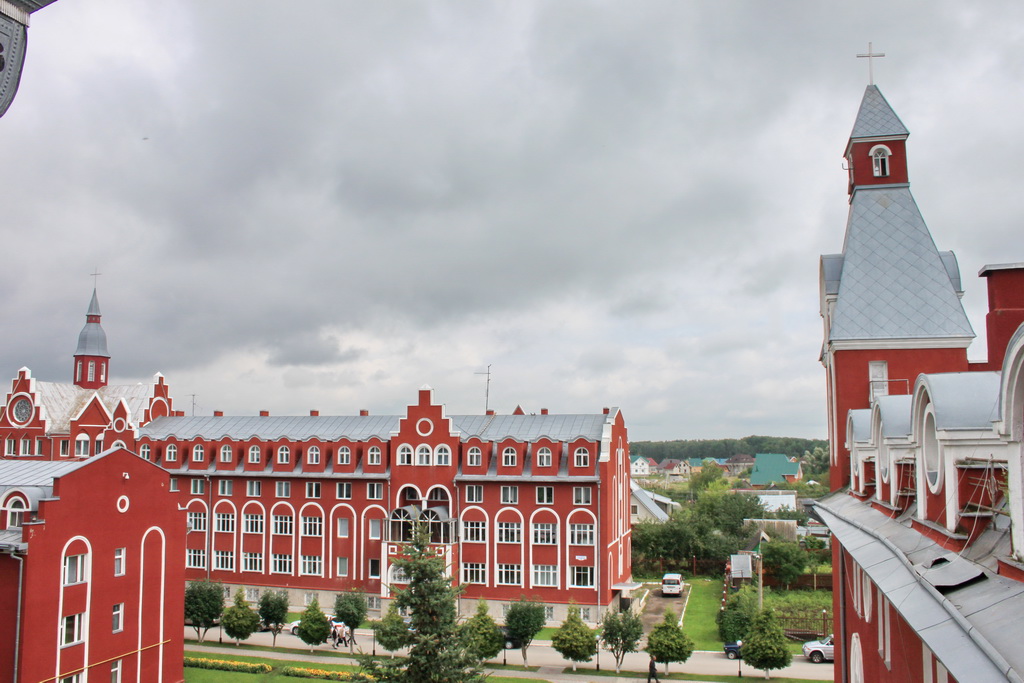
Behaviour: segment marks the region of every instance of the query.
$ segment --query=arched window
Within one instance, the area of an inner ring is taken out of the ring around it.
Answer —
[[[482,462],[482,452],[480,448],[474,446],[469,449],[467,456],[467,465],[475,467],[480,466]]]
[[[537,467],[550,467],[552,463],[552,452],[550,448],[544,447],[537,451]]]
[[[430,447],[425,444],[416,447],[416,465],[430,465]]]
[[[260,446],[254,445],[249,447],[248,454],[248,462],[252,464],[258,464],[260,461],[261,452],[260,451]]]
[[[516,465],[517,456],[515,448],[511,447],[508,447],[503,450],[502,459],[502,465],[506,467],[515,467]]]
[[[934,492],[940,480],[940,473],[941,467],[939,445],[936,430],[934,414],[929,411],[925,416],[923,431],[923,439],[922,448],[925,471],[929,485]]]
[[[310,446],[307,450],[306,455],[306,459],[308,464],[313,465],[320,465],[321,452],[319,447],[315,446]]]
[[[192,462],[202,462],[204,459],[204,447],[198,444],[192,447]]]
[[[576,449],[574,456],[574,463],[575,467],[589,467],[589,453],[588,449],[582,447]]]
[[[451,449],[446,445],[439,445],[436,450],[436,465],[441,466],[446,466],[451,464]]]
[[[342,446],[338,448],[337,457],[337,461],[339,465],[349,465],[351,461],[351,449],[347,446]]]
[[[88,366],[87,381],[92,382],[95,380],[95,361],[89,361]]]
[[[19,528],[23,525],[25,509],[26,509],[24,502],[20,499],[14,497],[8,505],[7,526],[8,529]]]
[[[407,444],[402,444],[398,450],[398,465],[411,465],[412,463],[413,450],[411,446]]]
[[[380,465],[382,458],[382,452],[379,446],[371,446],[368,452],[368,465]]]
[[[891,152],[885,145],[878,145],[872,148],[871,154],[873,173],[874,177],[888,177],[890,173],[889,160]]]
[[[170,444],[166,447],[165,456],[165,460],[168,462],[175,462],[177,459],[177,446],[174,444]]]
[[[389,531],[389,540],[395,542],[406,542],[412,540],[413,518],[409,511],[403,508],[392,511],[390,518]]]
[[[81,434],[76,437],[75,446],[75,455],[78,457],[88,456],[90,443],[89,436],[85,434]]]
[[[289,464],[290,460],[290,451],[289,447],[285,446],[280,446],[277,451],[277,464]]]
[[[220,462],[225,463],[230,463],[232,460],[232,447],[229,445],[222,445],[220,451]]]
[[[151,446],[148,444],[142,444],[139,448],[139,456],[146,460],[151,460]]]

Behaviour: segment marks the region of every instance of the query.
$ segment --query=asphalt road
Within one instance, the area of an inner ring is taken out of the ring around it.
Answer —
[[[668,671],[713,675],[736,675],[740,671],[744,677],[763,677],[763,673],[744,665],[740,662],[727,659],[722,652],[707,652],[697,651],[685,664],[671,664]],[[831,663],[816,665],[799,656],[795,656],[793,664],[785,669],[773,671],[772,677],[783,676],[813,680],[833,680],[833,668]],[[562,670],[571,674],[571,662],[567,662],[550,645],[550,641],[535,641],[527,651],[528,665]],[[623,671],[646,672],[649,660],[645,653],[627,653],[622,666]],[[277,639],[277,647],[295,648],[298,654],[308,654],[310,649],[296,636],[283,632]],[[601,650],[596,660],[576,667],[582,673],[599,665],[602,670],[614,670],[614,661],[610,653]],[[373,651],[374,643],[371,630],[357,630],[357,648],[368,654]],[[495,663],[524,664],[520,650],[507,650],[491,661]],[[270,646],[273,638],[267,633],[257,633],[243,643]],[[221,637],[219,628],[214,628],[206,635],[206,641],[216,643]],[[316,654],[334,651],[329,644],[312,648]],[[195,640],[196,634],[194,628],[185,627],[184,636]],[[378,647],[377,654],[387,654]],[[223,642],[234,642],[225,637]]]

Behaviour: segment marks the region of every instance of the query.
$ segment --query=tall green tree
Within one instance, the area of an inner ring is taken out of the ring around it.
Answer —
[[[665,663],[665,673],[668,674],[668,664],[672,662],[686,662],[694,651],[694,643],[678,624],[678,619],[673,610],[667,609],[664,615],[664,619],[654,627],[648,637],[646,651],[655,657],[657,661]]]
[[[757,590],[754,586],[747,585],[728,597],[725,608],[716,614],[720,639],[726,642],[733,642],[746,639],[750,627],[759,610]]]
[[[331,635],[331,625],[326,616],[320,608],[318,600],[314,598],[307,606],[301,616],[297,631],[298,638],[311,647],[325,643]]]
[[[510,605],[505,617],[505,626],[511,639],[522,643],[521,649],[524,665],[528,665],[527,656],[528,649],[537,633],[543,628],[545,621],[543,604],[527,600],[524,596],[520,600]]]
[[[341,593],[335,596],[334,610],[335,618],[343,623],[350,629],[351,635],[349,642],[350,652],[354,650],[355,636],[355,629],[362,624],[367,614],[367,607],[365,599],[362,594],[353,590]]]
[[[788,587],[794,581],[807,570],[808,554],[796,543],[781,541],[772,541],[763,547],[763,560],[765,569]]]
[[[467,648],[481,661],[493,658],[504,648],[504,636],[501,630],[489,613],[486,601],[481,599],[478,603],[476,613],[462,625],[461,630]]]
[[[197,634],[197,639],[202,642],[208,630],[217,623],[221,616],[224,608],[224,595],[222,585],[218,582],[202,580],[188,583],[184,596],[184,617],[190,621]]]
[[[573,671],[576,671],[577,663],[589,661],[593,658],[597,651],[597,639],[594,631],[585,625],[580,616],[580,609],[575,605],[570,605],[566,619],[552,637],[552,647],[566,659],[572,661]]]
[[[393,652],[411,644],[411,635],[408,625],[399,613],[395,602],[391,601],[383,618],[374,625],[376,641],[386,651]]]
[[[394,604],[410,613],[411,645],[407,658],[382,661],[373,657],[360,657],[361,675],[364,680],[407,683],[475,683],[484,681],[479,661],[465,645],[458,630],[456,603],[460,591],[445,572],[445,561],[431,548],[429,532],[425,524],[417,524],[414,529],[412,541],[405,546],[402,555],[394,560],[394,564],[410,579],[407,588],[397,591]]]
[[[234,595],[233,605],[222,612],[221,624],[225,634],[229,637],[236,640],[237,647],[242,639],[246,639],[260,628],[260,617],[246,602],[243,589],[239,587]]]
[[[747,636],[742,645],[742,655],[747,664],[765,672],[765,678],[770,678],[770,670],[784,668],[792,662],[792,653],[789,651],[783,629],[775,617],[774,611],[767,609],[762,611],[755,617]]]
[[[605,648],[612,653],[616,663],[616,673],[619,673],[624,656],[629,652],[636,652],[643,633],[641,619],[631,611],[608,610],[604,614],[601,627],[601,639]]]
[[[273,645],[276,646],[276,638],[282,631],[287,619],[289,605],[288,594],[282,590],[267,590],[262,593],[258,605],[258,613],[263,626],[271,632]]]

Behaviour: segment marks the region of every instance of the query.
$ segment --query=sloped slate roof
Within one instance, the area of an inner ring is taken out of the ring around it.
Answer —
[[[382,416],[180,417],[164,417],[156,419],[140,429],[140,435],[156,439],[164,439],[172,436],[182,440],[221,437],[240,439],[256,438],[265,440],[284,439],[299,441],[308,439],[364,441],[371,438],[389,439],[392,433],[398,430],[399,422],[404,416]],[[526,441],[545,436],[557,441],[567,441],[580,437],[595,441],[602,439],[604,425],[610,416],[600,415],[566,415],[450,416],[454,430],[463,441],[474,436],[491,442],[509,438]]]
[[[67,433],[70,428],[70,421],[84,406],[93,395],[97,394],[108,411],[112,412],[119,401],[124,398],[133,418],[137,420],[147,406],[152,387],[143,384],[131,385],[111,385],[94,390],[82,388],[72,384],[47,382],[37,382],[35,386],[41,405],[45,408],[49,433]]]
[[[947,270],[949,264],[940,255],[908,187],[904,185],[858,188],[852,198],[845,239],[842,268],[837,300],[829,337],[831,341],[848,340],[951,338],[971,340],[974,334]]]
[[[755,461],[750,480],[752,485],[762,485],[774,482],[785,482],[784,475],[796,475],[799,469],[799,462],[793,462],[784,454],[756,454]]]
[[[851,139],[873,137],[904,135],[910,135],[908,131],[882,94],[876,85],[869,85],[866,89],[850,137]]]
[[[653,517],[659,521],[667,521],[669,518],[668,514],[659,507],[651,497],[647,491],[631,480],[631,489],[632,499],[640,505]]]
[[[52,486],[54,478],[62,476],[84,465],[86,461],[72,462],[0,460],[0,488],[5,489],[15,487],[48,487]]]

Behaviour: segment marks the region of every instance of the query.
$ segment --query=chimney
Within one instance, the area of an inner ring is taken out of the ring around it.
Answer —
[[[224,411],[216,410],[212,413],[214,417],[223,417],[224,413],[222,412]]]
[[[270,415],[269,411],[267,410],[263,410],[259,411],[259,416],[262,417],[269,417]]]
[[[548,409],[546,408],[542,408],[540,412],[541,415],[548,415]]]
[[[313,417],[319,416],[320,414],[318,410],[310,410],[309,413],[310,416]]]
[[[610,408],[606,407],[604,407],[603,410],[603,414],[608,415],[610,412]]]
[[[987,370],[1001,370],[1007,346],[1015,331],[1024,320],[1024,263],[1005,264],[987,265],[979,271],[979,276],[987,279],[989,311],[986,316],[986,331],[988,351]]]
[[[486,415],[488,416],[492,416],[495,415],[495,411],[490,409],[486,411]]]
[[[366,409],[361,409],[359,412],[359,416],[364,417],[365,417],[369,415],[369,411]]]

